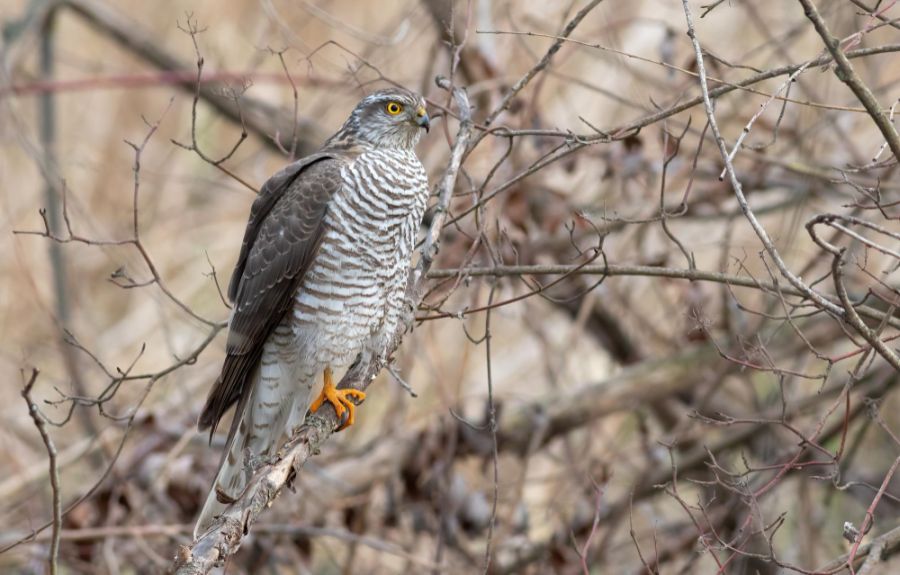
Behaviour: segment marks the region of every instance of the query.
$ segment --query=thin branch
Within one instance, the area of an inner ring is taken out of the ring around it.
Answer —
[[[719,128],[708,84],[702,49],[695,32],[688,0],[682,0],[689,36],[694,48],[705,111],[716,143],[719,148],[732,188],[744,215],[783,277],[806,297],[823,309],[840,317],[844,316],[845,310],[840,306],[830,301],[807,285],[788,268],[765,229],[757,218],[744,195],[742,185],[737,176],[726,145]]]
[[[27,404],[30,415],[39,433],[47,451],[49,460],[49,468],[50,484],[52,492],[52,506],[53,512],[51,542],[48,560],[50,575],[58,574],[58,559],[62,521],[61,488],[60,477],[57,462],[57,450],[54,443],[47,430],[46,420],[31,397],[31,392],[39,374],[38,369],[33,369],[31,375],[21,393]]]
[[[428,277],[433,279],[454,277],[458,275],[463,277],[541,275],[586,275],[664,277],[683,280],[712,282],[734,286],[751,288],[770,293],[782,293],[793,296],[808,297],[805,291],[789,286],[780,285],[774,282],[768,282],[749,277],[697,269],[672,268],[652,266],[603,264],[571,264],[548,264],[542,265],[499,266],[452,269],[436,269],[429,272]],[[886,320],[893,327],[900,329],[900,319],[868,306],[856,306],[858,313],[874,320]],[[839,299],[828,300],[831,305],[839,305]]]
[[[514,97],[529,84],[532,79],[549,65],[553,57],[563,45],[566,39],[592,10],[604,0],[593,0],[580,10],[576,14],[568,23],[560,34],[538,63],[529,69],[504,95],[498,106],[485,118],[484,125],[488,126],[504,111],[509,107]],[[484,135],[482,134],[473,141],[473,146],[477,144]]]
[[[855,555],[853,558],[854,562],[860,562],[871,553],[878,553],[883,557],[887,557],[891,552],[896,553],[900,548],[900,526],[899,526],[874,539],[869,543],[859,546]],[[816,570],[817,573],[835,573],[846,567],[851,559],[849,551],[848,553],[830,562],[824,566]]]
[[[496,289],[496,282],[491,284],[487,303],[488,310],[485,316],[485,333],[484,337],[485,347],[488,405],[488,425],[491,437],[492,448],[491,452],[492,460],[492,502],[484,555],[483,575],[489,575],[491,566],[493,537],[495,528],[499,495],[499,454],[497,430],[497,417],[494,396],[491,344],[492,337],[491,328],[491,315],[490,308],[494,298]]]
[[[114,5],[93,0],[64,0],[59,3],[64,7],[70,9],[90,25],[157,69],[178,74],[185,73],[192,68],[174,54],[166,50],[165,43],[161,43],[158,37],[137,25],[135,21],[115,9]],[[261,100],[245,96],[241,99],[243,120],[233,98],[221,94],[219,89],[205,84],[200,91],[201,98],[223,116],[235,123],[244,123],[248,131],[258,135],[261,141],[275,150],[279,148],[269,139],[279,128],[291,124],[290,113]],[[316,148],[320,131],[316,122],[306,118],[300,120],[300,132],[303,136],[299,143],[298,154],[303,155],[310,153]],[[183,89],[192,93],[197,89],[194,73],[179,83]],[[284,147],[289,147],[291,142],[283,142]]]
[[[832,35],[821,15],[811,0],[798,0],[803,7],[805,15],[812,23],[835,62],[835,75],[851,89],[866,109],[873,121],[881,132],[896,159],[900,162],[900,135],[870,90],[855,71],[850,61],[840,45],[840,41]]]
[[[874,511],[884,494],[900,463],[900,456],[894,460],[894,461],[885,476],[879,489],[865,513],[865,518],[851,549],[847,561],[851,574],[855,574],[853,563],[859,551],[860,544],[866,533],[868,532],[874,521]]]

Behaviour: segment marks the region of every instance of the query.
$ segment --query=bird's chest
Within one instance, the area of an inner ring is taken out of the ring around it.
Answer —
[[[427,179],[418,158],[374,154],[361,156],[342,171],[343,185],[330,204],[326,216],[326,231],[318,255],[306,275],[297,296],[294,316],[298,329],[311,338],[318,355],[331,356],[329,363],[353,357],[374,334],[393,329],[402,306],[410,258],[428,195]]]
[[[393,278],[397,267],[408,265],[418,225],[423,214],[428,192],[426,175],[417,157],[410,152],[369,152],[342,169],[342,185],[326,215],[326,239],[344,250],[345,261],[347,272],[364,271],[383,278]]]

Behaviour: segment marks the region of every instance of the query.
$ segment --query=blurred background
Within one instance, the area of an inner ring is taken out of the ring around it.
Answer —
[[[179,545],[190,544],[192,524],[214,475],[225,437],[196,433],[198,411],[221,366],[228,308],[222,299],[256,189],[286,162],[315,150],[342,122],[360,97],[391,82],[423,92],[436,119],[418,149],[433,186],[444,173],[457,127],[449,97],[433,80],[441,74],[468,91],[476,127],[459,179],[427,296],[391,370],[373,383],[354,427],[333,437],[260,521],[224,570],[228,573],[804,573],[899,573],[900,499],[896,350],[900,315],[900,190],[895,157],[869,111],[841,81],[801,2],[689,2],[724,141],[734,152],[734,168],[752,210],[773,243],[767,251],[736,199],[700,97],[697,62],[680,1],[341,0],[200,0],[196,1],[0,0],[0,229],[0,572],[47,573],[55,492],[63,511],[57,562],[61,573],[165,573]],[[885,0],[819,0],[818,10],[887,118],[900,96],[900,6]],[[50,440],[43,440],[21,392],[31,380],[30,396]],[[47,444],[54,446],[59,488],[52,487]],[[778,270],[782,266],[802,282],[805,292]]]

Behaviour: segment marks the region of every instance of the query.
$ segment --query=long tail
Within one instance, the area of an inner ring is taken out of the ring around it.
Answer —
[[[246,406],[241,401],[234,416],[235,420],[215,479],[197,520],[194,530],[194,538],[196,539],[211,527],[216,518],[225,510],[231,500],[239,496],[245,487],[249,478],[245,469],[245,450],[248,446],[248,423],[250,409],[242,409]]]
[[[215,479],[194,528],[194,539],[207,531],[232,501],[241,495],[250,479],[250,466],[246,459],[264,459],[277,452],[284,430],[302,422],[315,390],[312,386],[297,384],[298,372],[282,365],[275,359],[270,359],[276,352],[263,353],[263,359],[255,374],[252,389],[237,405],[227,444]],[[307,377],[300,377],[301,381],[311,380]],[[313,383],[316,377],[310,376]]]

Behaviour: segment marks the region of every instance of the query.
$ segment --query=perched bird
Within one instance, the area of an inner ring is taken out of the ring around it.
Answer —
[[[302,423],[309,410],[315,411],[327,400],[341,417],[347,413],[342,429],[355,423],[355,401],[366,398],[362,390],[337,390],[334,385],[349,368],[364,365],[383,352],[401,316],[411,255],[428,197],[428,177],[413,149],[430,123],[423,97],[404,89],[388,88],[362,98],[338,132],[328,139],[319,152],[288,165],[265,183],[252,206],[241,249],[228,291],[233,306],[223,368],[207,399],[197,426],[212,433],[227,410],[236,403],[236,411],[218,473],[195,527],[195,538],[205,532],[231,499],[238,497],[249,479],[245,458],[266,458],[278,451],[283,433]]]

